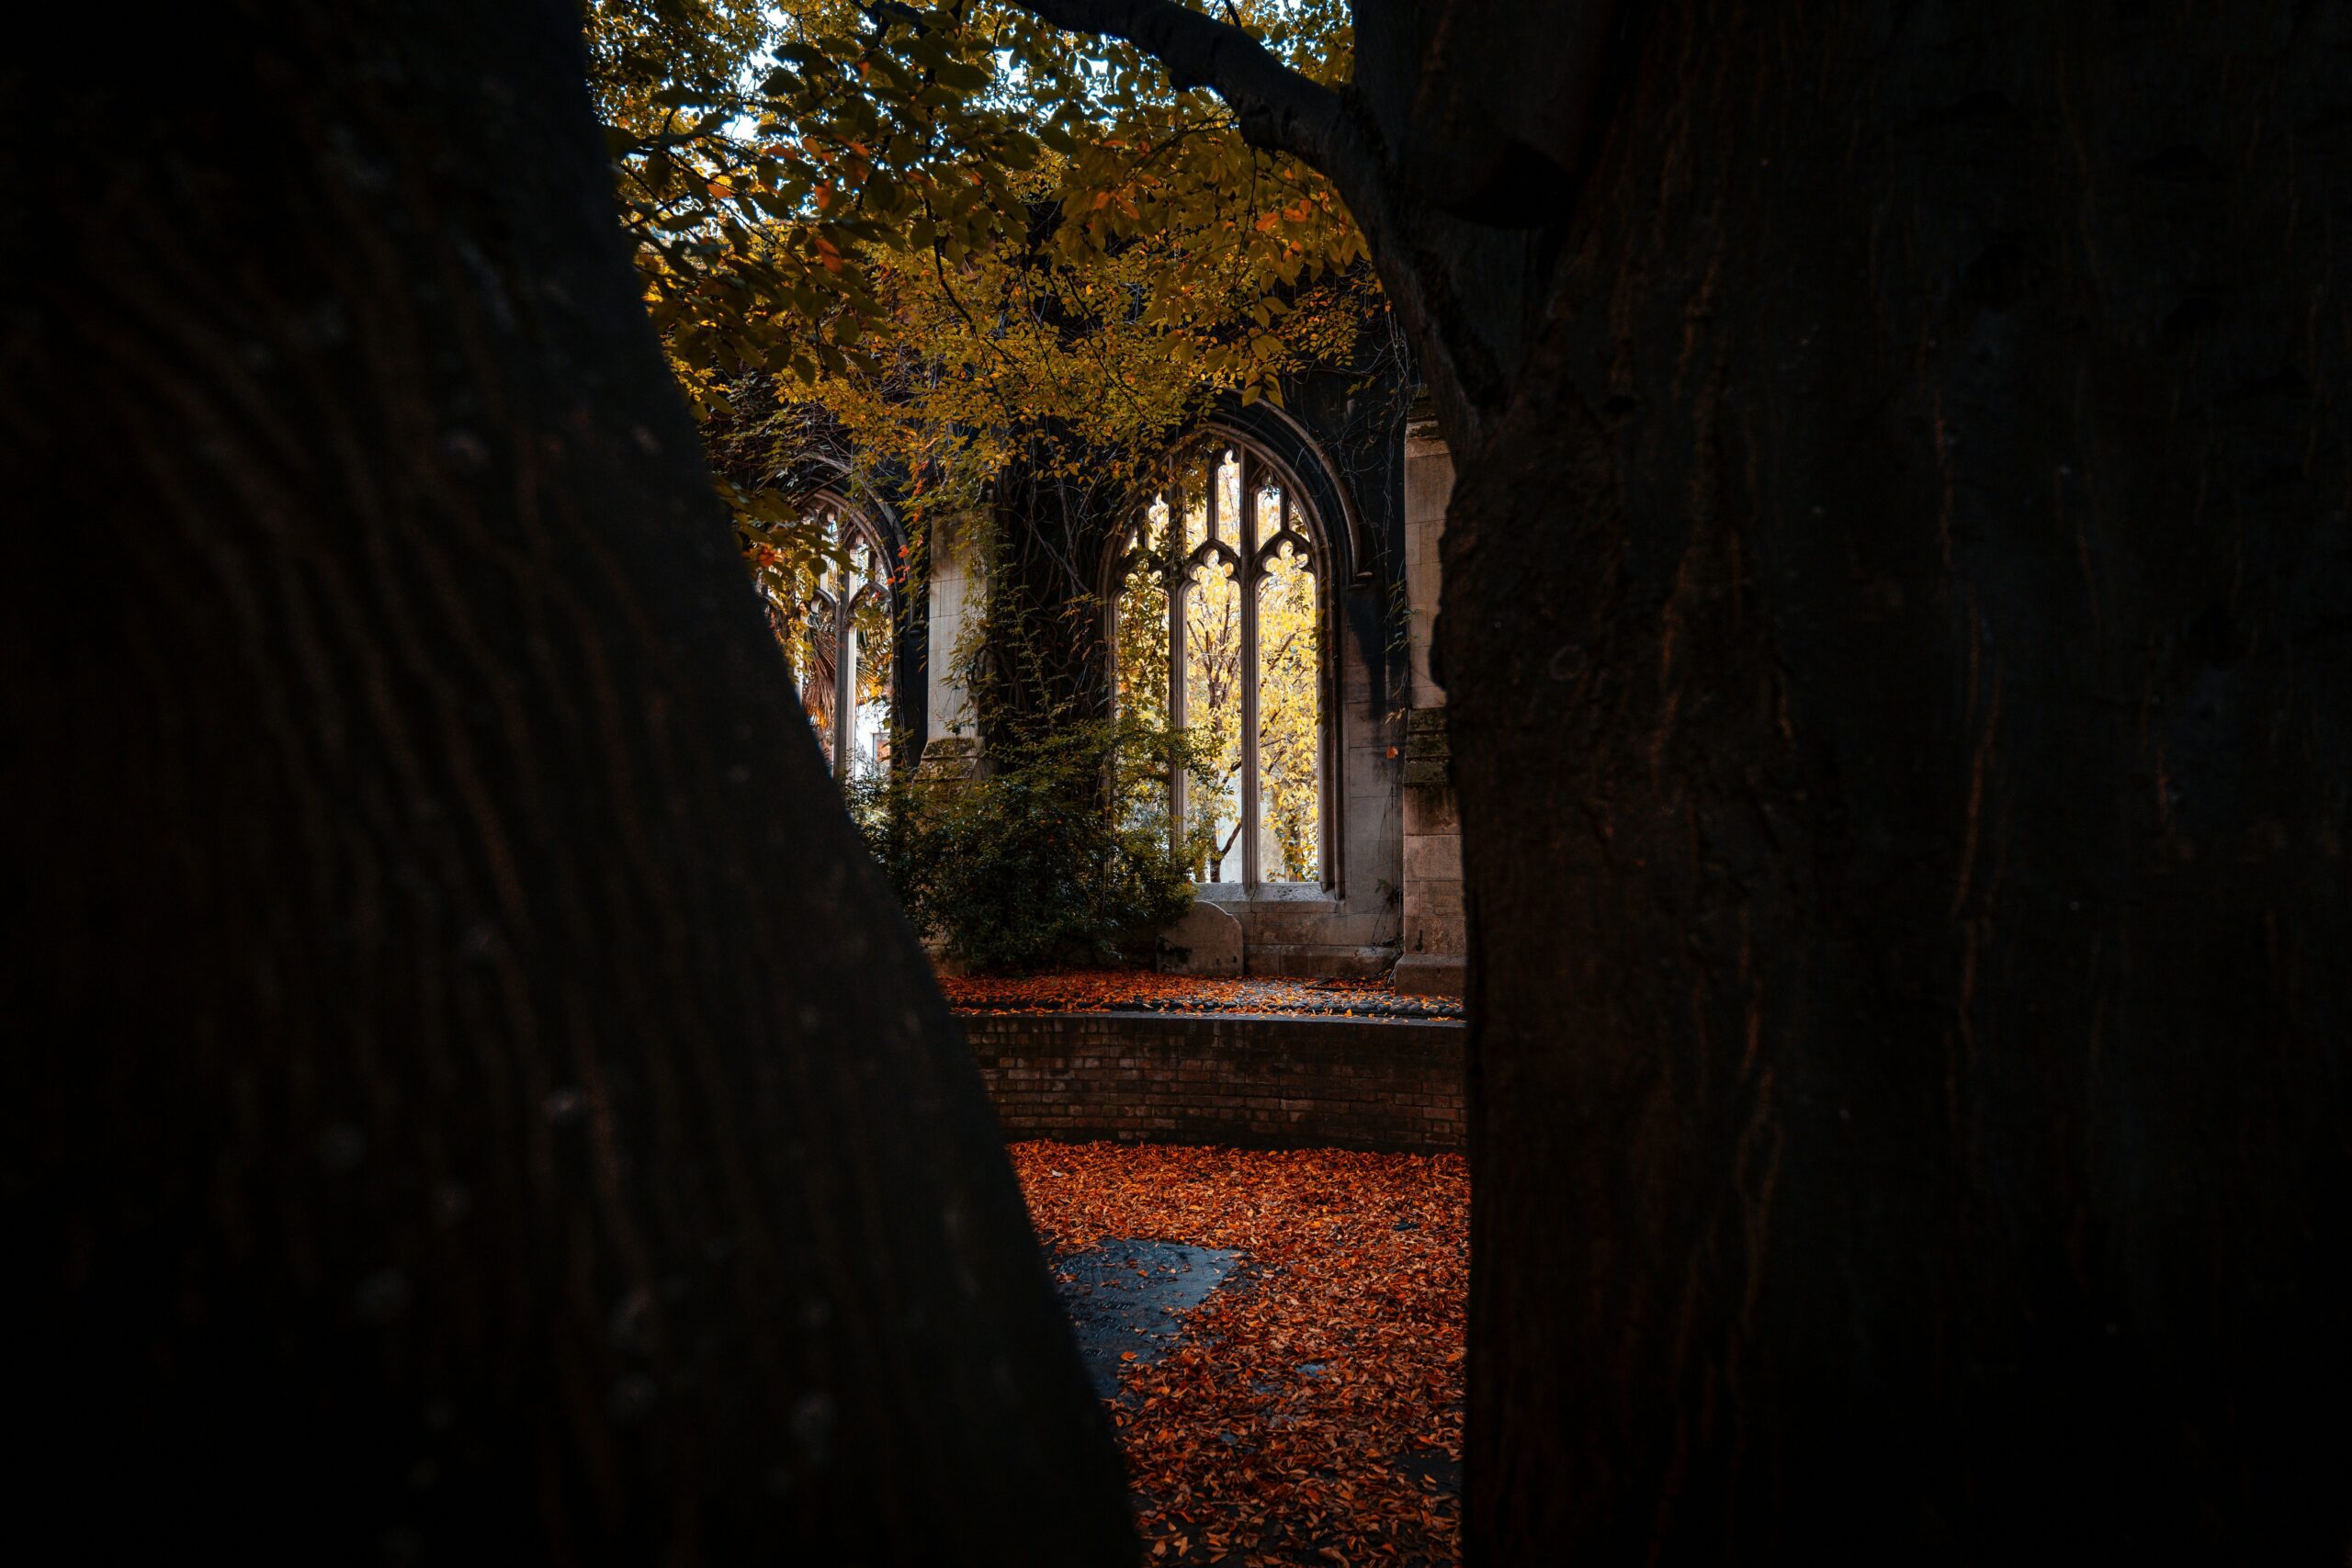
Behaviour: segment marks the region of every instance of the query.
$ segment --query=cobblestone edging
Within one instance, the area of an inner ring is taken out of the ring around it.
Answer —
[[[1071,1013],[964,1015],[961,1021],[1006,1136],[1269,1147],[1329,1147],[1453,1153],[1463,1149],[1464,1024],[1257,1014]]]

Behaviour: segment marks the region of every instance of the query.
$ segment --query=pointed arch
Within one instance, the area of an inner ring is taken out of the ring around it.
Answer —
[[[1310,486],[1289,459],[1252,435],[1218,420],[1172,446],[1158,489],[1113,537],[1102,566],[1107,638],[1113,650],[1114,703],[1189,737],[1202,768],[1195,778],[1170,767],[1169,818],[1198,881],[1255,886],[1271,882],[1336,888],[1339,880],[1335,674],[1336,592],[1351,572],[1351,553],[1328,525],[1325,512]]]
[[[793,603],[766,591],[769,619],[784,649],[796,690],[829,765],[839,781],[877,776],[895,763],[894,726],[899,694],[899,656],[904,553],[901,536],[886,509],[854,502],[842,487],[828,486],[807,492],[800,503],[804,519],[817,526],[830,556],[807,595]]]

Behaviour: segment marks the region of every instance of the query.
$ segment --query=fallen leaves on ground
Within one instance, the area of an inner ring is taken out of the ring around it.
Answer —
[[[1121,1433],[1148,1561],[1273,1565],[1457,1563],[1468,1181],[1460,1156],[1030,1143],[1010,1149],[1040,1236],[1057,1256],[1114,1237],[1244,1250],[1238,1272],[1188,1316],[1182,1339],[1163,1360],[1125,1369],[1112,1416]]]
[[[941,976],[940,984],[953,1010],[965,1012],[1160,1011],[1272,1012],[1391,1019],[1461,1019],[1464,1010],[1457,999],[1400,993],[1375,980],[1294,979],[1271,977],[1216,978],[1165,974],[1146,970],[1064,970],[1021,976]]]

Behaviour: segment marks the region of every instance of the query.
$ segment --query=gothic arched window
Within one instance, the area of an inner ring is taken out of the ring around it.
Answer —
[[[820,748],[837,779],[876,777],[889,766],[893,699],[892,552],[883,533],[870,517],[829,493],[811,501],[808,517],[822,533],[822,556],[797,603],[768,587],[768,613]]]
[[[1196,880],[1206,883],[1327,883],[1324,561],[1322,529],[1276,465],[1251,446],[1220,434],[1180,447],[1164,486],[1115,541],[1112,557],[1113,636],[1120,707],[1191,737],[1203,772],[1170,771],[1170,819],[1182,825]]]

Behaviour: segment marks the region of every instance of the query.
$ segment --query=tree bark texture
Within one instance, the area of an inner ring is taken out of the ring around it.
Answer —
[[[1474,1219],[1467,1539],[1474,1563],[1906,1561],[2338,1561],[2347,1546],[2345,1334],[2352,893],[2352,27],[2343,5],[1846,4],[1655,8],[1632,36],[1562,243],[1546,319],[1486,445],[1466,454],[1445,540],[1442,650],[1471,905]]]
[[[769,636],[635,293],[588,107],[573,7],[349,2],[192,7],[136,23],[75,15],[47,61],[1,72],[11,132],[0,158],[0,487],[16,526],[0,645],[8,685],[5,1156],[19,1497],[96,1559],[134,1561],[228,1541],[263,1560],[1114,1562],[1133,1555],[1116,1452],[1070,1344],[978,1082],[917,948],[846,822]]]
[[[1108,713],[1114,660],[1103,631],[1102,570],[1111,537],[1146,499],[1132,486],[1106,479],[1076,478],[1049,468],[1033,446],[998,475],[991,488],[990,550],[984,569],[989,631],[969,682],[984,737],[991,746],[1028,739],[1059,725],[1102,717]]]

